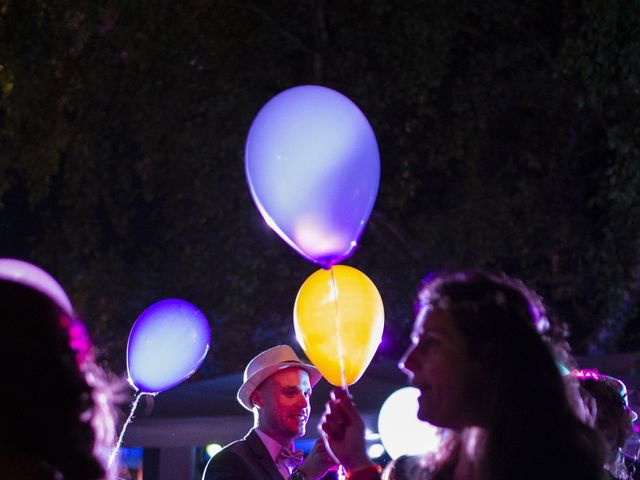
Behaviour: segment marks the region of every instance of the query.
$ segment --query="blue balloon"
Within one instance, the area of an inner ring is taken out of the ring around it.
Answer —
[[[363,231],[376,199],[380,177],[380,160],[377,142],[371,126],[365,116],[349,98],[329,88],[313,85],[306,85],[288,89],[272,98],[259,112],[251,125],[245,148],[245,170],[251,194],[259,210],[266,221],[286,242],[305,258],[327,268],[343,260],[352,254]]]
[[[171,388],[185,380],[197,370],[204,360],[210,346],[210,328],[207,320],[203,313],[189,302],[178,299],[168,299],[157,302],[143,311],[135,322],[130,333],[127,348],[127,365],[129,381],[133,387],[145,393],[157,393]]]

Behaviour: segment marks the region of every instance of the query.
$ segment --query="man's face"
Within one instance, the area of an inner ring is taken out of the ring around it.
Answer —
[[[261,384],[252,396],[252,401],[258,409],[258,427],[267,434],[284,445],[305,434],[306,426],[310,413],[310,398],[312,391],[308,373],[302,369],[293,367],[276,372]]]

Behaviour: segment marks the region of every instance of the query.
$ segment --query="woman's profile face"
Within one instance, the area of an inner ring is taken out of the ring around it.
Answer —
[[[477,424],[474,412],[478,410],[475,403],[479,394],[476,388],[481,372],[478,362],[469,357],[468,350],[464,337],[447,311],[438,309],[428,311],[424,309],[417,315],[411,337],[412,343],[399,364],[408,376],[412,385],[420,390],[418,402],[418,418],[438,426],[456,430]]]

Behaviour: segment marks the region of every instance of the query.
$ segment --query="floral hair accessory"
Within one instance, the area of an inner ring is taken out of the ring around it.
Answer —
[[[618,393],[622,399],[626,409],[631,413],[632,421],[635,421],[638,417],[637,413],[630,408],[628,396],[628,391],[626,385],[619,379],[611,376],[600,374],[597,369],[575,369],[571,371],[571,375],[581,380],[589,380],[605,382],[613,387]]]

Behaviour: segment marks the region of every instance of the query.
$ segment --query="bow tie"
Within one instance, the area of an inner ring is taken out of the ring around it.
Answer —
[[[280,463],[284,465],[290,469],[297,466],[302,462],[303,458],[303,451],[299,450],[292,452],[288,447],[283,447],[276,460],[276,463]]]

